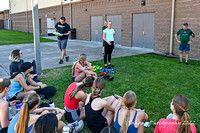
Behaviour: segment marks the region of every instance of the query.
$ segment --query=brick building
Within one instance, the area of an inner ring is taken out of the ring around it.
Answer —
[[[171,18],[172,14],[172,0],[146,0],[146,5],[144,6],[140,5],[142,0],[80,0],[69,4],[68,1],[63,3],[63,14],[66,18],[68,23],[74,28],[76,28],[76,35],[77,39],[83,40],[94,41],[102,41],[102,33],[101,29],[104,20],[110,20],[113,22],[113,26],[116,32],[116,39],[117,43],[123,46],[132,47],[137,47],[148,48],[165,53],[169,53],[170,49]],[[199,43],[200,37],[200,7],[200,0],[175,0],[174,25],[173,32],[174,30],[173,38],[172,53],[178,55],[178,45],[174,38],[174,34],[181,28],[184,22],[189,22],[189,27],[196,34],[196,38],[191,46],[191,52],[190,57],[196,58],[200,58],[200,47]],[[40,33],[46,35],[53,30],[53,26],[59,19],[61,15],[62,9],[60,4],[60,0],[54,0],[54,3],[48,2],[44,2],[48,0],[43,0],[43,4],[39,0],[39,13]],[[26,0],[20,0],[26,3],[23,7],[25,9],[19,8],[23,4],[18,2],[19,0],[12,0],[11,5],[11,13],[10,17],[13,30],[16,30],[28,32],[32,32],[32,15],[30,5]],[[70,18],[70,11],[72,16],[70,20]]]
[[[10,29],[9,26],[9,10],[3,10],[5,11],[0,11],[0,29]]]

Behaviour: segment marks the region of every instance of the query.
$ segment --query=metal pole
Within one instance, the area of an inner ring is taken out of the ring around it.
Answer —
[[[63,1],[61,0],[61,15],[63,18]]]
[[[171,25],[170,38],[170,47],[169,54],[172,55],[173,47],[173,37],[174,31],[173,33],[174,27],[174,21],[175,17],[174,19],[175,13],[175,0],[172,0],[172,8],[171,21]]]
[[[73,0],[70,0],[69,6],[70,8],[70,26],[72,29],[73,24],[72,26],[72,5],[71,1]]]
[[[37,74],[41,74],[42,72],[41,66],[41,62],[40,47],[40,39],[39,26],[39,22],[38,7],[38,0],[32,0],[32,13],[33,25],[34,41],[34,55],[36,63],[36,72]]]

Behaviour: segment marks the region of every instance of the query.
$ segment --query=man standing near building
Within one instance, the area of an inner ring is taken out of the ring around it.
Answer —
[[[183,26],[183,28],[178,31],[175,36],[177,41],[179,44],[180,56],[180,60],[179,64],[183,63],[182,62],[183,53],[185,50],[185,64],[188,65],[188,60],[190,47],[190,43],[191,45],[195,37],[195,34],[189,29],[188,28],[188,23],[184,23]],[[178,38],[179,34],[180,36],[180,41]],[[192,38],[190,41],[190,36],[192,36]]]
[[[68,40],[68,35],[70,35],[71,34],[70,27],[65,21],[66,20],[65,17],[61,17],[60,19],[60,23],[59,21],[55,26],[55,32],[57,32],[61,34],[62,35],[58,35],[58,45],[61,51],[61,58],[59,62],[59,64],[62,64],[63,62],[64,56],[67,62],[69,60],[69,56],[67,56],[66,52],[66,48]]]
[[[103,40],[102,55],[104,58],[105,48],[105,41]],[[104,21],[104,26],[102,27],[102,31],[104,31],[107,27],[107,21]]]

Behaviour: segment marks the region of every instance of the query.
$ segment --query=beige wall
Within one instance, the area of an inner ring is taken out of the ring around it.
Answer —
[[[31,10],[31,1],[33,0],[10,0],[11,15],[13,13],[14,13],[25,12],[23,11]],[[65,1],[63,0],[38,0],[38,3],[39,9],[44,8],[50,7],[54,6],[61,5],[61,1],[64,3],[62,4],[66,4],[70,2],[70,0]],[[73,0],[73,2],[76,2],[81,0]]]

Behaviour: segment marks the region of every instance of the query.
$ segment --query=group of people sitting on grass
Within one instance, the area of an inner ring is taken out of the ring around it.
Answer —
[[[64,100],[64,109],[46,107],[38,108],[41,98],[45,98],[47,99],[55,95],[55,87],[50,87],[30,75],[33,70],[33,63],[27,62],[23,62],[20,55],[21,51],[19,49],[17,53],[12,52],[11,55],[12,62],[10,66],[11,70],[16,70],[10,74],[12,74],[10,79],[5,78],[0,80],[0,133],[42,133],[54,133],[58,130],[64,130],[64,127],[68,127],[72,133],[80,131],[84,126],[84,121],[86,121],[88,128],[95,133],[140,133],[144,132],[144,121],[148,119],[148,115],[140,109],[136,109],[137,101],[138,100],[136,94],[131,90],[126,92],[123,97],[116,95],[105,97],[101,97],[102,92],[106,89],[105,79],[99,77],[93,72],[90,64],[86,59],[86,54],[79,55],[79,61],[74,64],[73,71],[78,74],[73,75],[74,82],[69,85],[65,93]],[[172,118],[164,119],[159,120],[154,131],[156,133],[197,133],[194,123],[193,125],[187,112],[189,110],[190,104],[188,98],[183,95],[177,95],[173,97],[170,107],[173,113]],[[15,105],[17,101],[23,99],[22,106],[19,112],[13,116],[12,115],[10,107]],[[14,68],[13,64],[17,64],[20,69],[12,69]],[[67,124],[60,119],[64,116],[67,122]],[[89,93],[86,93],[86,88]]]

